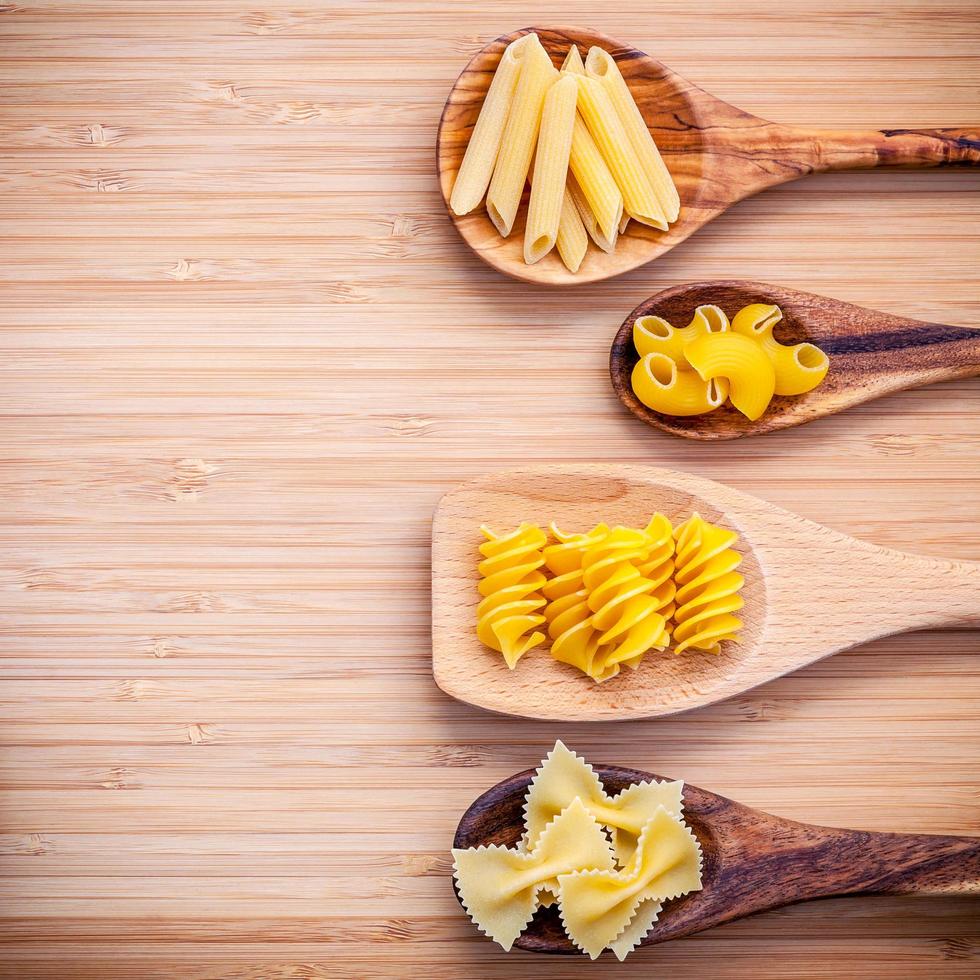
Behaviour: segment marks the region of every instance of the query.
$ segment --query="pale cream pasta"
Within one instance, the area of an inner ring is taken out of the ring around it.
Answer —
[[[525,47],[520,74],[487,195],[487,212],[494,225],[503,237],[509,236],[513,228],[537,140],[544,101],[548,90],[558,74],[537,36],[533,34],[534,40]]]
[[[660,204],[668,222],[677,221],[680,208],[679,194],[646,123],[634,100],[614,58],[600,47],[591,47],[586,62],[586,70],[590,77],[596,78],[604,87],[626,132],[632,146]]]
[[[547,93],[543,108],[534,167],[524,245],[524,257],[527,264],[536,263],[556,245],[566,188],[566,179],[577,100],[577,83],[573,76],[565,75],[552,85]]]
[[[603,232],[574,174],[570,168],[567,180],[568,191],[579,213],[582,222],[589,236],[599,248],[610,254],[614,250],[618,239],[618,227],[614,228],[612,238],[607,238]]]
[[[466,215],[482,202],[490,183],[519,76],[525,49],[536,40],[536,35],[528,34],[514,41],[504,50],[482,106],[456,177],[450,200],[450,207],[456,215]]]
[[[556,245],[561,259],[570,272],[574,273],[578,271],[585,256],[588,245],[588,238],[582,218],[568,187],[566,186],[563,196]]]
[[[589,130],[607,163],[623,196],[625,213],[641,223],[667,231],[668,223],[664,211],[642,167],[619,117],[605,89],[600,82],[591,77],[579,76],[579,108]]]

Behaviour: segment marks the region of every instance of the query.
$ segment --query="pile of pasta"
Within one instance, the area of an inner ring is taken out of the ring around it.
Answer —
[[[555,247],[569,271],[577,272],[587,251],[589,236],[602,251],[612,252],[629,219],[665,231],[678,217],[680,206],[678,192],[615,60],[603,49],[592,46],[584,63],[576,46],[572,45],[559,72],[535,34],[529,33],[512,42],[503,52],[471,136],[449,200],[453,213],[463,216],[478,207],[485,195],[488,215],[502,237],[511,235],[527,180],[531,186],[524,241],[524,258],[527,265],[539,261]]]
[[[693,416],[713,411],[728,401],[751,421],[759,418],[767,409],[774,395],[801,395],[819,386],[829,370],[829,357],[811,342],[785,346],[774,338],[774,329],[783,317],[778,306],[759,303],[743,307],[731,321],[717,305],[699,305],[687,327],[676,328],[659,316],[640,316],[633,326],[633,341],[640,358],[631,375],[631,386],[638,399],[650,409],[671,416]]]
[[[737,641],[742,622],[735,614],[744,604],[740,592],[745,580],[737,571],[742,556],[733,549],[738,533],[712,524],[696,513],[675,529],[668,518],[658,512],[643,529],[600,523],[586,533],[565,533],[553,523],[547,531],[532,523],[523,523],[508,534],[498,534],[485,525],[480,529],[486,539],[480,546],[477,636],[483,644],[501,653],[511,670],[526,653],[548,641],[553,659],[574,666],[599,683],[618,675],[623,666],[636,670],[647,651],[665,651],[673,640],[675,654],[695,650],[718,654],[722,641]]]
[[[631,785],[615,797],[608,796],[592,767],[558,741],[538,770],[525,798],[525,834],[515,849],[495,845],[453,850],[455,878],[462,905],[478,928],[508,951],[540,907],[557,904],[565,931],[576,947],[594,959],[608,947],[622,962],[656,923],[664,902],[701,889],[702,854],[696,838],[682,820],[683,782],[643,782]]]

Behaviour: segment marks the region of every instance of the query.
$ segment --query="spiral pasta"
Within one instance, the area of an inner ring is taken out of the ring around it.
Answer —
[[[738,538],[737,533],[709,523],[696,513],[674,531],[676,546],[674,579],[676,586],[673,638],[675,643],[674,652],[679,654],[690,648],[716,654],[720,652],[720,643],[725,640],[737,641],[742,622],[734,613],[743,607],[744,601],[739,593],[745,579],[736,571],[743,557],[731,548]]]
[[[509,534],[500,536],[485,526],[480,528],[487,540],[478,548],[484,559],[477,565],[480,575],[479,592],[483,598],[477,608],[477,635],[485,645],[500,652],[509,668],[513,669],[521,657],[546,639],[545,633],[535,629],[546,621],[540,611],[546,604],[540,590],[547,578],[540,570],[545,563],[541,550],[548,540],[545,532],[538,525],[523,523]]]

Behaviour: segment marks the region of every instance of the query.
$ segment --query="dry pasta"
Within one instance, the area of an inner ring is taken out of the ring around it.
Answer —
[[[730,399],[733,406],[750,420],[756,420],[764,413],[773,396],[775,388],[775,372],[772,362],[759,343],[743,334],[728,332],[705,334],[685,347],[684,354],[687,360],[705,382],[722,378],[728,381]]]
[[[633,339],[636,350],[642,356],[655,353],[664,355],[676,362],[680,370],[692,370],[684,354],[684,348],[699,337],[707,333],[724,333],[731,329],[728,318],[719,307],[712,305],[702,305],[697,307],[689,324],[682,328],[676,328],[663,318],[655,315],[648,315],[637,318],[633,327]]]
[[[662,414],[678,417],[684,417],[705,414],[723,405],[729,396],[728,380],[721,378],[704,381],[694,370],[679,370],[678,363],[665,354],[648,353],[634,367],[631,377],[631,386],[638,399],[648,408]]]
[[[524,50],[521,69],[487,195],[487,212],[498,231],[504,238],[510,235],[516,218],[538,134],[543,104],[549,87],[557,76],[557,72],[535,34]]]
[[[525,49],[536,40],[536,35],[527,34],[517,39],[505,48],[492,80],[469,141],[452,190],[450,206],[455,214],[464,216],[479,205],[488,189],[517,84]]]

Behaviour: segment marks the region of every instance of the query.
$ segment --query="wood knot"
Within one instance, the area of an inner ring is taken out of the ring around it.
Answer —
[[[99,787],[107,789],[118,790],[124,790],[137,789],[141,788],[141,784],[132,771],[124,767],[114,767],[109,770],[105,779],[98,781]]]
[[[434,763],[440,767],[464,768],[473,767],[478,767],[492,763],[492,754],[483,747],[471,745],[438,745],[433,747],[432,751]]]
[[[63,584],[53,570],[45,568],[34,567],[23,570],[19,577],[21,587],[27,591],[62,588]]]
[[[915,452],[915,440],[905,432],[878,436],[873,438],[872,445],[877,452],[889,456],[912,456]]]
[[[435,424],[435,419],[409,415],[407,416],[392,416],[385,423],[385,430],[399,435],[413,437],[427,434]]]
[[[404,875],[412,877],[441,877],[451,874],[453,868],[451,859],[447,856],[428,854],[410,854],[404,856],[402,860]]]
[[[216,734],[211,726],[204,724],[192,723],[187,726],[187,740],[192,744],[207,744],[213,742],[216,737]]]
[[[779,720],[784,717],[784,713],[780,711],[775,702],[768,702],[761,700],[754,699],[750,700],[736,701],[735,706],[740,717],[744,720],[752,722],[767,722]]]
[[[945,960],[970,960],[974,958],[977,950],[977,946],[971,939],[964,937],[957,937],[949,939],[943,941],[940,951],[941,957]]]
[[[121,701],[139,701],[146,697],[152,690],[152,686],[150,682],[142,679],[128,679],[120,682],[116,685],[111,696],[114,700]]]
[[[173,596],[160,604],[159,611],[170,613],[203,613],[224,611],[225,606],[218,597],[208,593],[200,592],[190,592]]]
[[[185,502],[196,501],[201,493],[208,489],[210,478],[219,472],[219,467],[208,463],[200,458],[182,458],[175,461],[172,482],[174,502]]]

